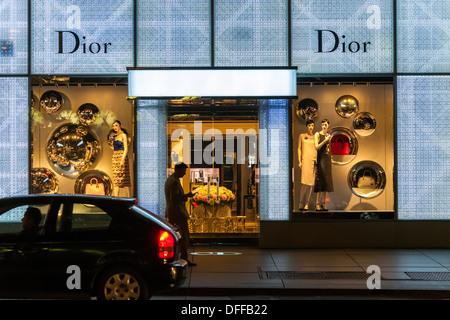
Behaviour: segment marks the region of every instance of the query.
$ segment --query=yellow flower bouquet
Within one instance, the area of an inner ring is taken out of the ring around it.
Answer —
[[[208,198],[208,186],[207,185],[197,188],[192,192],[196,194],[188,200],[195,206],[200,205],[211,205],[209,206],[218,205],[231,205],[236,199],[235,195],[230,190],[223,186],[219,187],[219,195],[217,195],[217,186],[210,186],[210,190],[209,199]]]

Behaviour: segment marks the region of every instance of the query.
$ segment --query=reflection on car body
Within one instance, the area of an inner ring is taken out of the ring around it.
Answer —
[[[87,293],[100,299],[148,299],[154,291],[178,287],[182,284],[186,276],[187,263],[179,258],[178,246],[181,235],[171,225],[157,216],[138,206],[136,199],[75,195],[26,195],[0,199],[0,296],[5,297],[19,294],[32,296],[35,292],[41,296],[47,293]],[[20,233],[22,229],[22,217],[28,207],[36,207],[41,211],[42,217],[38,233],[32,236],[22,237]],[[77,266],[80,271],[80,290],[68,288],[67,281],[71,274],[67,271],[69,266]]]

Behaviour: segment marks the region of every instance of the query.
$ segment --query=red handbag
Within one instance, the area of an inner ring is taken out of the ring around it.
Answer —
[[[349,147],[349,141],[341,135],[338,135],[332,139],[331,144],[331,153],[334,155],[348,155],[350,154]]]

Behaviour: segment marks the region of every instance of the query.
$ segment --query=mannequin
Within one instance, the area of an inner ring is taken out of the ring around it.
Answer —
[[[312,191],[315,181],[315,162],[317,158],[317,152],[315,146],[315,141],[313,132],[314,128],[314,124],[313,120],[307,120],[306,124],[307,132],[299,135],[298,148],[298,154],[299,166],[301,170],[301,183],[300,194],[299,211],[308,211],[308,204]]]
[[[322,131],[315,133],[315,147],[317,151],[317,170],[315,183],[314,190],[317,194],[316,205],[316,211],[328,211],[325,203],[327,192],[333,192],[332,170],[331,153],[331,140],[332,136],[328,133],[329,127],[329,121],[325,118],[321,123]]]
[[[130,189],[131,185],[129,163],[127,154],[128,150],[128,138],[126,134],[122,130],[120,121],[116,120],[113,124],[113,129],[116,133],[115,141],[114,139],[113,144],[114,150],[113,155],[112,162],[113,184],[114,182],[113,196],[118,197],[121,188],[126,188],[126,192],[123,196],[130,197]]]

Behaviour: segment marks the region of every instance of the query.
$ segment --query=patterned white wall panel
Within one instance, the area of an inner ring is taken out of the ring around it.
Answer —
[[[95,1],[81,0],[76,2],[69,0],[50,1],[46,0],[33,0],[31,9],[32,19],[32,74],[126,74],[126,67],[133,67],[133,0],[105,0]]]
[[[413,0],[402,0],[397,2],[397,48],[398,72],[411,73],[439,73],[450,72],[450,2],[446,0],[417,1]]]
[[[23,77],[0,78],[0,134],[3,138],[0,144],[0,197],[24,194],[28,194],[29,150],[30,146],[28,136],[28,79]],[[16,220],[13,214],[7,218]],[[23,211],[19,214],[23,215]]]
[[[450,189],[450,108],[449,104],[450,98],[450,76],[400,76],[397,80],[398,85],[397,98],[398,171],[398,219],[450,219],[450,198],[448,194]]]
[[[326,73],[330,74],[341,73],[386,73],[393,72],[393,8],[392,1],[386,0],[363,1],[355,0],[336,1],[328,0],[292,0],[292,66],[298,66],[298,73]]]
[[[141,206],[160,216],[164,216],[165,207],[164,184],[167,177],[166,157],[167,149],[166,124],[166,104],[165,100],[138,100],[136,125],[137,129],[137,157],[136,161],[137,165],[137,175],[138,179],[137,192],[138,199]]]
[[[280,99],[265,99],[260,101],[259,155],[260,167],[260,220],[289,220],[289,214],[290,210],[289,201],[290,188],[289,181],[289,111],[289,100]]]
[[[190,0],[188,3],[180,0],[151,0],[147,1],[137,0],[137,22],[138,26],[137,31],[138,42],[137,45],[137,65],[142,67],[185,66],[211,66],[210,21],[211,11],[210,4],[210,0]]]
[[[28,11],[27,7],[28,3],[26,0],[1,0],[0,5],[0,73],[5,74],[23,74],[27,73],[28,52],[27,50],[28,28]]]
[[[214,37],[215,43],[215,66],[287,66],[288,62],[288,17],[287,2],[279,0],[223,0],[214,2],[214,23],[215,33]]]

